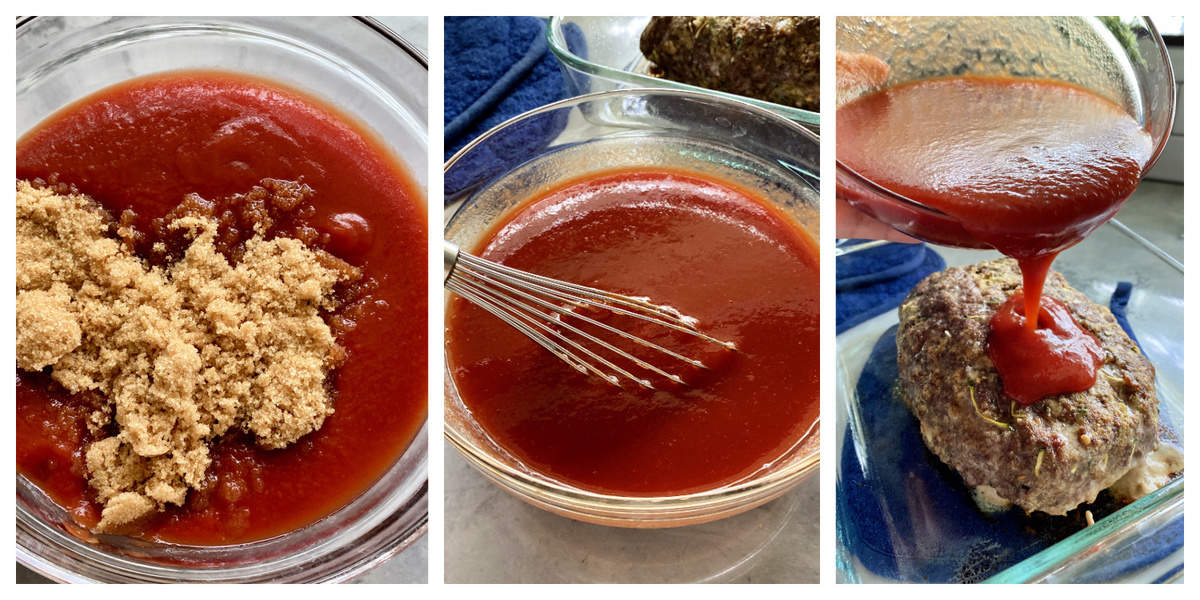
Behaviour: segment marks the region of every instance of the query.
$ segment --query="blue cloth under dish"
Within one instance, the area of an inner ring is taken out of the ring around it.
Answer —
[[[1119,282],[1110,299],[1110,310],[1122,328],[1131,339],[1141,347],[1140,343],[1137,339],[1127,318],[1127,312],[1128,306],[1132,293],[1132,282]]]
[[[867,320],[897,307],[915,284],[931,273],[945,268],[945,259],[924,244],[910,244],[893,243],[836,257],[836,332],[840,333]],[[844,245],[855,245],[869,240],[848,240]]]
[[[837,534],[842,547],[851,554],[838,560],[856,560],[869,571],[889,579],[935,582],[971,582],[984,580],[1067,537],[1081,526],[1063,517],[1027,516],[1017,509],[989,517],[978,510],[960,476],[926,449],[916,420],[892,391],[898,378],[894,325],[879,338],[856,385],[858,427],[848,426],[838,465],[837,490]],[[838,331],[896,307],[916,281],[930,272],[924,246],[892,244],[838,258]],[[1105,567],[1084,576],[1090,582],[1109,582],[1160,560],[1183,546],[1183,521],[1181,516],[1154,536],[1138,540],[1131,550]],[[1122,281],[1114,292],[1110,305],[1121,326],[1133,337],[1126,312],[1133,285]],[[1163,414],[1162,425],[1170,431],[1174,424]],[[843,303],[843,283],[853,299]]]

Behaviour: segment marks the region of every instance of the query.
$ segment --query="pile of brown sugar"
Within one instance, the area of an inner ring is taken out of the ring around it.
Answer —
[[[169,504],[183,505],[189,489],[200,486],[210,462],[209,449],[215,438],[233,429],[245,430],[265,448],[282,448],[322,426],[333,410],[326,386],[328,375],[345,357],[321,312],[337,309],[335,286],[357,276],[354,267],[287,236],[267,239],[261,226],[240,247],[235,265],[219,250],[217,221],[189,214],[168,220],[164,227],[191,240],[175,261],[153,267],[114,236],[128,239],[130,232],[117,226],[91,198],[18,180],[16,197],[17,367],[30,371],[50,369],[51,377],[71,393],[90,393],[102,398],[88,423],[95,440],[85,451],[89,482],[104,506],[98,531],[113,531]]]

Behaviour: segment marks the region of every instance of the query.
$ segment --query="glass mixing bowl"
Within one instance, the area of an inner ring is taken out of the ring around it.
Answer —
[[[1120,18],[1118,22],[1094,17],[838,17],[837,22],[837,45],[838,51],[869,54],[882,60],[892,68],[886,87],[926,78],[964,75],[1048,79],[1071,83],[1088,89],[1123,107],[1149,131],[1155,148],[1142,172],[1149,171],[1167,143],[1174,117],[1175,97],[1174,77],[1164,42],[1147,17]],[[863,212],[909,235],[929,242],[969,248],[990,247],[966,231],[956,218],[891,191],[864,177],[840,161],[836,165],[837,196]]]
[[[375,133],[407,168],[411,177],[425,190],[427,177],[427,67],[422,55],[372,20],[345,18],[244,18],[38,17],[19,21],[16,31],[16,134],[22,135],[47,116],[71,102],[107,86],[142,75],[178,69],[219,69],[264,77],[308,93],[331,103]],[[270,539],[238,545],[204,547],[153,543],[117,536],[97,536],[75,525],[70,516],[24,477],[17,476],[16,521],[17,561],[50,578],[66,582],[175,582],[179,581],[278,582],[341,581],[394,556],[424,534],[427,526],[427,425],[422,427],[408,448],[375,484],[342,509],[306,527]]]
[[[445,238],[464,248],[472,248],[509,211],[538,192],[587,173],[636,166],[670,167],[708,174],[753,189],[792,218],[796,226],[819,240],[819,139],[798,124],[755,106],[703,93],[683,91],[638,89],[602,92],[565,100],[520,115],[494,128],[458,152],[444,165],[446,203],[462,202],[445,229]],[[818,423],[786,454],[742,482],[703,492],[669,497],[627,497],[595,493],[568,486],[537,473],[497,445],[476,422],[457,391],[448,367],[445,376],[445,435],[486,478],[530,504],[561,515],[598,524],[644,528],[677,526],[701,523],[740,513],[778,497],[818,469],[820,441]]]

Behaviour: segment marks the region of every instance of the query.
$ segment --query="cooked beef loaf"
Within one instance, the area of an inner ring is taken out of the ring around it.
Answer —
[[[897,337],[900,394],[919,422],[925,445],[944,462],[958,471],[969,486],[990,486],[999,497],[1026,510],[1061,515],[1082,503],[1094,501],[1098,493],[1120,479],[1141,456],[1154,450],[1158,443],[1158,408],[1154,385],[1154,369],[1106,308],[1095,304],[1069,285],[1059,273],[1051,273],[1045,284],[1045,294],[1063,302],[1081,326],[1098,337],[1107,355],[1091,390],[1045,398],[1028,407],[1020,407],[1004,395],[1002,382],[986,350],[991,318],[997,308],[1021,285],[1021,274],[1014,260],[1003,259],[937,272],[919,283],[901,305]]]
[[[820,30],[818,17],[653,17],[640,38],[640,50],[653,65],[651,72],[656,76],[693,85],[815,111],[819,110],[819,46]]]

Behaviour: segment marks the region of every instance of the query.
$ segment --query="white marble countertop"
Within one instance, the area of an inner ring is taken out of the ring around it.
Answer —
[[[445,446],[445,579],[447,583],[560,583],[595,582],[650,583],[719,582],[746,583],[816,583],[819,577],[819,474],[815,474],[775,501],[737,516],[707,524],[672,529],[640,530],[599,526],[566,519],[529,505],[498,488],[473,469],[448,442]]]

